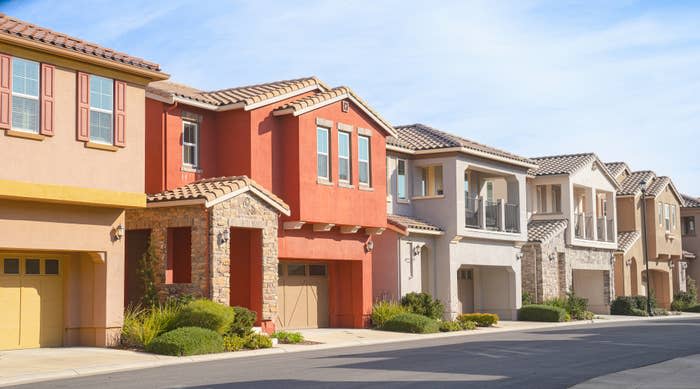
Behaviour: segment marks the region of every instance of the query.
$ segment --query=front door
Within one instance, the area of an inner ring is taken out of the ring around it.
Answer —
[[[470,313],[474,312],[474,294],[473,273],[473,269],[461,269],[457,271],[458,291],[458,296],[461,307],[461,313]]]
[[[280,263],[279,268],[278,303],[278,315],[276,325],[282,328],[309,328],[328,327],[329,323],[328,306],[328,284],[327,265],[320,263],[304,263],[289,261]]]

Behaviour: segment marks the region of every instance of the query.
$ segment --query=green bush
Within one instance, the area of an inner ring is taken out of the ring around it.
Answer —
[[[422,315],[411,313],[402,313],[385,322],[381,329],[387,331],[411,333],[435,333],[439,331],[439,327],[438,322],[428,317]]]
[[[646,310],[642,310],[637,308],[632,308],[631,313],[628,315],[633,316],[637,316],[644,317],[648,316],[648,314]]]
[[[185,356],[224,352],[224,342],[221,335],[209,329],[196,327],[181,327],[169,332],[164,333],[156,338],[147,346],[146,350],[153,353],[165,355],[178,356]]]
[[[565,297],[559,297],[550,299],[543,302],[542,305],[552,306],[564,309],[573,320],[585,320],[589,318],[591,314],[588,310],[588,299],[577,296],[573,291],[569,291]]]
[[[465,321],[459,321],[459,323],[462,329],[465,330],[475,330],[477,327],[477,323],[473,321],[467,320],[463,320]]]
[[[670,308],[674,311],[682,311],[690,307],[697,305],[697,291],[696,284],[694,279],[688,276],[686,279],[686,291],[675,294]]]
[[[372,325],[377,328],[382,327],[387,321],[391,319],[397,315],[402,313],[406,313],[407,311],[403,306],[396,302],[390,301],[380,301],[375,303],[372,309],[371,318]]]
[[[408,312],[409,312],[428,317],[435,320],[442,318],[444,310],[444,305],[438,300],[432,298],[428,293],[417,293],[413,292],[405,295],[401,300],[401,305],[406,308]]]
[[[562,322],[566,321],[567,312],[562,308],[550,305],[530,305],[520,308],[518,316],[518,320],[524,321],[547,322]]]
[[[460,323],[466,321],[471,321],[475,322],[478,327],[489,327],[494,325],[498,323],[499,318],[496,314],[486,313],[471,313],[469,314],[464,314],[460,315],[457,319]]]
[[[149,345],[155,338],[169,330],[173,325],[179,311],[180,307],[174,304],[167,303],[154,305],[148,308],[141,308],[140,306],[128,307],[124,315],[124,322],[121,332],[121,344],[125,347],[143,349]]]
[[[666,309],[660,308],[654,308],[654,311],[653,309],[654,316],[668,316],[669,314],[669,313]]]
[[[614,315],[641,316],[647,316],[647,300],[645,296],[619,296],[611,303],[610,310],[611,314]],[[652,309],[654,309],[655,303],[652,295]]]
[[[250,349],[272,348],[272,340],[269,336],[260,334],[253,333],[246,336],[245,348]]]
[[[199,299],[191,302],[183,307],[178,314],[174,324],[175,328],[186,327],[199,327],[212,330],[220,334],[224,334],[228,331],[235,316],[234,312],[230,307],[205,299]]]
[[[564,297],[556,297],[544,301],[541,305],[546,305],[560,308],[566,310],[567,310],[567,299]],[[525,305],[524,303],[523,306]],[[529,304],[532,305],[534,304]]]
[[[257,313],[246,308],[242,307],[235,306],[233,308],[234,314],[234,318],[231,324],[227,333],[230,335],[236,335],[240,337],[244,337],[250,334],[257,318]]]
[[[534,303],[534,300],[532,296],[529,292],[523,291],[522,294],[521,299],[522,305],[530,305]]]
[[[223,338],[224,350],[230,352],[239,351],[245,348],[246,338],[235,335],[225,335]]]
[[[463,329],[460,323],[455,321],[444,321],[439,323],[439,331],[442,332],[449,332],[460,331]]]
[[[277,338],[280,343],[287,344],[295,344],[303,342],[304,338],[302,334],[298,332],[277,331],[270,336],[273,338]]]
[[[700,304],[690,307],[686,307],[688,308],[684,309],[684,312],[699,313],[700,313]]]

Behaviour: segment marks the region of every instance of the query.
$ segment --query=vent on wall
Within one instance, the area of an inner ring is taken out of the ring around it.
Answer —
[[[349,102],[345,100],[341,102],[341,106],[342,112],[348,112],[349,110]]]

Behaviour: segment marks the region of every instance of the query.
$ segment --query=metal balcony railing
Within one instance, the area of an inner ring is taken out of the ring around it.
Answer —
[[[504,205],[505,215],[505,231],[510,232],[519,232],[520,227],[519,218],[519,204],[513,204],[507,203]]]
[[[587,239],[592,240],[594,236],[593,233],[593,216],[586,216],[585,219],[585,234],[584,239]]]
[[[615,240],[614,223],[614,219],[608,219],[607,222],[607,241],[610,242],[614,242]]]
[[[606,231],[607,225],[605,216],[600,218],[597,218],[597,223],[596,227],[597,231],[597,240],[600,241],[605,241],[607,238],[607,229]]]
[[[585,215],[582,213],[579,213],[575,214],[575,237],[581,239],[585,238],[585,230],[584,226],[585,220]]]
[[[498,202],[484,200],[485,214],[485,225],[486,229],[499,230],[499,214],[500,208]]]
[[[480,199],[477,197],[471,197],[467,194],[465,197],[465,223],[467,227],[476,228],[480,228],[479,216],[480,204]]]

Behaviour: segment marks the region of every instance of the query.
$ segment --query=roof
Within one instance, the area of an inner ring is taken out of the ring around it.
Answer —
[[[617,237],[618,245],[618,251],[625,253],[632,248],[635,243],[640,239],[641,235],[640,231],[629,231],[627,232],[619,232]]]
[[[625,162],[608,162],[610,163],[605,163],[606,168],[607,168],[612,176],[616,178],[623,172],[626,170],[628,171],[630,170],[628,166]]]
[[[694,259],[696,258],[696,254],[693,253],[685,250],[682,251],[683,257],[685,259]]]
[[[396,136],[396,131],[392,125],[360,98],[348,87],[342,86],[319,92],[290,102],[278,108],[274,112],[275,115],[281,115],[290,113],[296,116],[304,113],[316,108],[347,98],[357,105],[371,117],[392,136]]]
[[[531,242],[541,242],[540,243],[548,241],[553,238],[566,229],[568,223],[567,219],[553,219],[549,220],[533,220],[528,223],[528,241]]]
[[[490,157],[497,157],[507,162],[514,163],[521,165],[535,166],[537,164],[530,159],[520,156],[492,147],[439,130],[423,124],[419,124],[404,125],[395,127],[397,131],[397,136],[393,137],[387,138],[387,145],[400,149],[402,151],[429,151],[453,148],[461,148],[468,152],[475,152],[483,156]]]
[[[686,208],[700,208],[700,198],[698,198],[683,194],[682,196],[683,202],[682,206]]]
[[[156,63],[152,62],[120,52],[74,37],[58,32],[0,13],[0,36],[14,37],[70,52],[87,55],[130,66],[151,71],[160,72],[160,66]]]
[[[635,172],[631,172],[630,175],[625,178],[620,185],[621,187],[620,191],[618,191],[618,196],[635,195],[641,192],[640,183],[643,181],[649,184],[653,182],[656,177],[655,173],[651,171],[637,171]]]
[[[619,185],[617,181],[607,168],[605,164],[601,161],[595,153],[581,153],[575,154],[548,156],[531,158],[538,166],[538,168],[530,170],[529,174],[536,176],[561,175],[570,175],[576,172],[591,163],[597,164],[603,173],[617,189]]]
[[[315,77],[306,77],[297,79],[284,80],[212,91],[204,91],[185,85],[167,81],[152,82],[147,89],[147,93],[166,98],[177,97],[209,105],[214,108],[237,104],[241,107],[270,100],[295,92],[315,89],[328,90],[327,86]]]
[[[434,233],[432,234],[444,232],[442,229],[418,218],[400,215],[395,215],[391,214],[387,216],[388,223],[398,227],[403,230],[414,230],[412,232],[417,232]]]
[[[662,193],[665,188],[669,185],[672,185],[671,179],[665,176],[656,177],[647,187],[646,192],[647,196],[655,197]],[[682,201],[680,194],[678,194],[679,199]]]
[[[291,208],[281,199],[246,176],[231,176],[206,179],[194,182],[180,187],[155,194],[151,194],[146,197],[149,204],[159,204],[165,206],[170,202],[175,202],[190,201],[204,203],[205,207],[209,207],[251,190],[265,201],[288,216]]]

